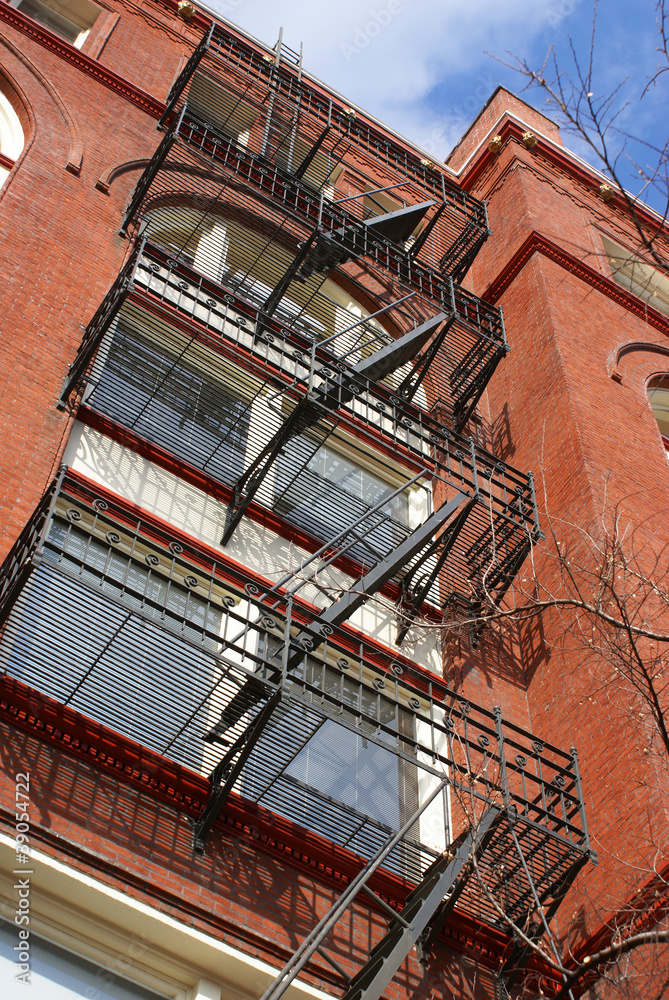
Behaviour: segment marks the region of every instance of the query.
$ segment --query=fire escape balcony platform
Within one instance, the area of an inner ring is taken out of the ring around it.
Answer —
[[[391,279],[399,289],[416,294],[437,309],[455,312],[464,337],[463,344],[453,360],[455,365],[467,359],[459,373],[460,379],[459,394],[465,396],[469,369],[480,352],[474,367],[486,369],[488,378],[508,349],[500,308],[484,302],[455,283],[451,276],[421,262],[400,244],[385,238],[375,230],[373,217],[366,222],[301,184],[272,163],[267,163],[244,147],[237,148],[231,140],[211,140],[205,127],[184,120],[168,144],[160,147],[138,182],[126,219],[139,215],[150,216],[156,205],[171,205],[176,218],[180,205],[200,205],[215,217],[219,202],[231,206],[238,200],[240,185],[251,184],[261,200],[257,209],[262,214],[264,207],[303,228],[303,240],[311,232],[318,231],[320,248],[329,240],[335,248],[311,256],[305,275],[359,258],[377,274],[382,288]],[[474,334],[475,343],[465,344]]]
[[[402,566],[403,607],[411,618],[425,601],[438,608],[454,601],[475,617],[484,593],[497,601],[505,593],[533,541],[540,536],[532,480],[442,424],[423,409],[404,402],[386,382],[372,382],[328,348],[280,326],[271,331],[255,323],[247,304],[231,295],[223,296],[193,282],[191,273],[169,265],[161,254],[145,248],[134,268],[110,295],[88,329],[70,379],[89,371],[89,382],[84,397],[87,406],[238,492],[237,504],[253,501],[300,526],[322,543],[332,522],[324,510],[336,510],[336,526],[354,533],[356,521],[365,536],[347,544],[350,556],[361,565],[389,555],[419,524],[408,513],[419,499],[424,508],[436,508],[458,492],[472,500],[459,522],[435,538],[431,549]],[[358,464],[369,464],[367,452],[386,456],[380,469],[396,487],[396,498],[377,512],[316,469],[329,446],[359,453]]]
[[[479,227],[467,222],[460,231],[454,226],[449,226],[449,237],[454,241],[437,260],[425,247],[413,252],[411,240],[397,241],[385,236],[376,225],[374,216],[359,217],[349,208],[340,207],[334,197],[322,197],[318,191],[259,153],[255,153],[186,113],[175,128],[173,143],[165,159],[158,168],[159,175],[147,189],[154,197],[156,191],[189,192],[197,187],[198,173],[212,184],[212,168],[221,172],[221,180],[227,176],[249,185],[260,195],[267,198],[311,227],[318,225],[333,238],[346,231],[352,249],[368,257],[403,283],[437,299],[446,297],[449,279],[459,281],[469,265],[469,254],[467,267],[457,266],[449,267],[443,261],[458,257],[463,243],[478,245],[484,241]],[[125,227],[137,213],[143,214],[147,201],[132,200],[132,216],[126,216]],[[441,208],[439,219],[443,220],[447,203],[439,200],[428,215],[426,226]],[[140,193],[150,176],[150,166],[136,186]],[[206,175],[202,169],[203,162],[210,165]],[[189,169],[195,175],[189,183],[187,176]],[[461,217],[455,216],[455,222],[462,222]],[[304,142],[309,136],[299,136]]]
[[[371,173],[380,167],[391,196],[412,204],[430,200],[443,206],[439,227],[447,244],[433,263],[460,281],[489,234],[485,204],[461,189],[435,164],[408,149],[373,124],[364,121],[308,79],[299,68],[284,60],[267,61],[257,50],[215,25],[191,56],[171,90],[162,123],[172,128],[185,110],[189,122],[183,133],[202,148],[221,150],[227,143],[230,155],[254,150],[260,170],[277,165],[286,179],[297,179],[307,195],[331,189],[343,165],[351,167],[365,191],[379,188]],[[349,206],[364,213],[374,202],[368,197]],[[279,198],[282,178],[275,176],[269,189]],[[372,210],[381,215],[383,200]],[[370,173],[364,177],[365,164]]]
[[[297,315],[288,322],[284,316],[265,316],[261,297],[255,298],[247,287],[238,291],[209,280],[179,258],[146,241],[133,254],[89,324],[65,385],[63,400],[80,381],[129,293],[174,313],[174,322],[197,321],[190,335],[206,332],[221,336],[228,347],[252,352],[256,361],[263,357],[288,378],[293,379],[297,354],[317,356],[323,365],[353,367],[356,359],[393,342],[393,338],[368,321],[359,321],[352,330],[333,334],[324,329],[315,332],[313,318]],[[448,325],[444,341],[430,358],[431,341],[426,344],[417,359],[382,380],[389,399],[398,395],[404,401],[414,372],[420,372],[422,358],[426,367],[421,379],[439,383],[441,421],[447,412],[456,431],[466,422],[504,352],[495,336],[490,336],[490,307],[467,291],[451,285],[451,295],[443,311]],[[388,319],[406,324],[406,318],[391,306],[387,309]],[[429,315],[435,309],[429,306],[425,310]]]
[[[369,860],[444,780],[446,787],[386,858],[385,869],[417,884],[449,845],[493,808],[505,814],[478,862],[478,876],[468,866],[437,914],[443,923],[453,905],[496,928],[507,929],[498,908],[522,926],[538,928],[541,908],[556,904],[589,850],[576,753],[562,751],[504,719],[500,711],[469,703],[438,678],[347,628],[322,626],[307,606],[276,590],[263,592],[200,548],[172,539],[164,528],[72,474],[60,474],[0,569],[0,663],[7,674],[144,746],[209,778],[217,807],[232,790]]]
[[[210,133],[205,126],[185,118],[166,135],[138,182],[126,215],[125,228],[138,216],[149,217],[157,205],[170,205],[176,217],[186,205],[200,205],[215,217],[223,205],[233,205],[249,184],[258,200],[258,213],[266,209],[290,219],[307,233],[318,229],[320,241],[331,240],[340,250],[329,259],[330,267],[352,258],[361,259],[379,273],[379,279],[385,284],[391,279],[400,287],[431,300],[439,309],[453,309],[454,277],[432,264],[425,264],[403,244],[384,237],[375,227],[375,218],[359,219],[346,207],[342,207],[245,147]],[[500,308],[483,302],[455,283],[458,296],[457,310],[463,321],[468,323],[503,356],[507,348]]]

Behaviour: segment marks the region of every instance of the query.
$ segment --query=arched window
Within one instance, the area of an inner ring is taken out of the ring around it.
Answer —
[[[268,253],[268,235],[251,230],[235,219],[209,216],[184,206],[154,209],[149,215],[144,233],[149,239],[204,276],[233,290],[257,306],[262,306],[293,260],[293,255],[275,242]],[[316,274],[304,281],[293,281],[274,312],[276,319],[315,340],[327,340],[333,353],[353,364],[393,340],[382,324],[370,314],[369,310],[333,281]],[[387,378],[388,386],[398,385],[412,370],[409,363]],[[427,408],[426,390],[421,386],[414,397],[417,405]]]
[[[649,385],[648,392],[649,401],[658,425],[663,440],[664,446],[669,458],[669,375],[663,375],[653,379]]]
[[[10,102],[4,94],[0,91],[0,186],[1,188],[24,147],[24,133],[18,117]]]

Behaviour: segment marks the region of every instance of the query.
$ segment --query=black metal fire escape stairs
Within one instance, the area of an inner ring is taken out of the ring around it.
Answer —
[[[257,324],[261,332],[264,317],[270,319],[292,281],[305,281],[315,274],[326,275],[336,266],[365,259],[386,273],[404,289],[429,297],[441,311],[466,324],[471,319],[477,331],[476,342],[459,357],[451,378],[454,395],[452,424],[461,429],[472,414],[485,386],[507,349],[501,317],[480,313],[483,304],[457,285],[488,232],[484,205],[460,192],[451,191],[440,173],[441,194],[435,178],[425,181],[425,168],[411,161],[411,170],[418,189],[434,192],[435,197],[379,215],[361,219],[349,213],[344,203],[367,197],[373,200],[374,190],[333,201],[304,183],[304,177],[335,124],[332,110],[314,106],[312,94],[303,85],[299,65],[296,85],[292,66],[284,80],[281,67],[281,43],[271,66],[264,62],[257,71],[262,79],[269,72],[269,104],[283,87],[296,108],[287,135],[292,135],[300,119],[302,104],[307,105],[314,120],[326,113],[327,123],[316,132],[305,133],[306,152],[301,162],[288,171],[275,160],[280,147],[267,155],[254,152],[222,134],[200,147],[194,141],[192,115],[187,101],[178,105],[202,60],[212,51],[242,44],[221,38],[219,28],[213,28],[201,42],[172,88],[162,123],[169,128],[137,184],[122,226],[123,233],[149,203],[146,198],[160,172],[183,183],[189,175],[187,164],[167,163],[173,145],[181,143],[193,155],[207,153],[220,181],[227,185],[230,177],[254,188],[256,194],[308,228],[296,257],[263,306]],[[456,235],[443,259],[428,266],[417,259],[449,205],[454,216],[466,211],[456,226]],[[435,338],[420,366],[407,377],[399,392],[407,400],[418,387],[442,343]],[[453,248],[472,241],[465,254]],[[460,262],[452,269],[446,260],[454,256]],[[377,191],[403,186],[395,184]],[[419,233],[421,221],[428,220]]]
[[[203,850],[204,840],[220,813],[241,771],[262,735],[264,727],[282,698],[282,679],[286,680],[304,655],[305,648],[313,652],[322,644],[333,629],[343,624],[406,565],[420,551],[435,544],[434,540],[462,506],[467,510],[473,501],[463,493],[458,493],[432,514],[389,554],[357,579],[288,644],[274,659],[276,692],[237,740],[230,746],[212,774],[209,798],[195,827],[195,840],[198,850]],[[292,596],[358,539],[356,530],[364,519],[377,512],[373,509],[357,522],[349,525],[314,554],[305,560],[296,574],[288,574],[267,593],[278,592],[297,575],[297,582],[289,592]],[[226,743],[226,734],[242,716],[257,705],[263,692],[262,687],[254,678],[249,678],[222,713],[221,720],[206,736],[207,741]],[[317,567],[306,579],[304,573],[311,564]],[[321,559],[327,552],[328,560]]]
[[[524,853],[515,831],[518,818],[513,804],[489,804],[476,820],[456,838],[425,872],[421,880],[406,898],[400,910],[392,909],[369,885],[376,871],[438,793],[441,784],[412,816],[400,832],[389,840],[351,882],[345,891],[304,940],[263,994],[260,1000],[279,1000],[310,959],[317,953],[336,970],[347,984],[340,1000],[379,1000],[414,947],[420,963],[428,964],[440,932],[463,895],[471,891],[502,898],[504,879],[490,877],[490,871],[507,868],[509,880],[515,869],[524,869],[534,907],[528,906],[528,918],[523,922],[521,914],[513,913],[510,919],[524,928],[522,938],[513,931],[514,944],[498,974],[498,982],[508,990],[526,970],[525,962],[545,935],[553,946],[549,924],[578,873],[588,861],[597,862],[596,856],[588,850],[581,851],[552,886],[539,891],[535,888],[530,871],[532,852]],[[326,950],[323,943],[338,921],[342,919],[362,890],[389,919],[385,932],[352,978]],[[556,963],[560,964],[559,953],[555,950]]]
[[[298,949],[267,992],[267,1000],[277,1000],[317,951],[347,982],[343,1000],[377,1000],[414,946],[424,961],[436,944],[438,933],[457,905],[477,914],[487,905],[489,920],[506,930],[506,915],[530,941],[539,941],[577,872],[590,858],[575,751],[569,756],[545,745],[510,723],[504,731],[501,712],[476,709],[481,719],[472,717],[473,707],[437,681],[429,698],[419,686],[406,686],[395,702],[432,721],[448,742],[436,753],[432,745],[431,788],[412,816],[380,847]],[[260,624],[246,621],[243,632],[255,627],[263,635],[262,672],[255,673],[228,658],[227,669],[236,672],[236,694],[227,703],[208,741],[226,745],[225,736],[245,717],[242,734],[231,744],[212,776],[212,795],[196,827],[200,839],[205,837],[254,749],[257,760],[268,759],[273,781],[328,719],[344,724],[339,696],[330,694],[330,709],[299,695],[306,678],[297,669],[315,657],[322,643],[335,641],[338,627],[443,525],[468,501],[461,493],[440,508],[393,553],[373,567],[308,624],[290,615],[291,598],[316,577],[329,551],[347,538],[350,525],[264,593],[253,597]],[[4,623],[33,572],[56,571],[68,531],[49,531],[51,519],[97,538],[112,551],[120,543],[131,553],[136,547],[121,540],[129,522],[116,531],[123,508],[98,500],[90,486],[69,488],[61,475],[3,566]],[[374,876],[387,867],[396,848],[420,854],[414,831],[423,814],[446,786],[472,803],[458,834],[441,854],[431,851],[399,912],[374,890]],[[327,935],[348,912],[362,890],[390,920],[387,930],[351,979],[326,945]],[[527,941],[517,940],[509,950],[503,973],[508,985],[523,971],[528,952]],[[82,578],[71,555],[61,570],[83,588],[83,607],[88,607],[86,593],[100,592],[100,585]],[[245,649],[233,637],[217,644],[216,658],[224,665],[228,649]],[[149,566],[162,562],[143,542],[136,557]],[[26,609],[22,604],[7,632],[23,627]],[[384,690],[383,672],[373,682],[360,680],[366,690]],[[30,602],[54,592],[49,586],[28,592]],[[122,621],[141,607],[131,596]],[[181,552],[165,535],[164,555]],[[87,548],[78,541],[73,550],[81,561]],[[374,741],[374,727],[364,726],[361,731]],[[348,671],[350,664],[339,659],[336,670]],[[197,578],[185,575],[186,587],[196,586]],[[93,667],[84,663],[82,668],[88,678]],[[527,765],[535,758],[532,781]],[[325,668],[328,659],[324,654],[318,662]],[[303,719],[300,732],[291,724]],[[410,751],[404,761],[416,763]],[[69,628],[70,610],[62,625]]]
[[[230,504],[222,544],[228,543],[265,478],[290,439],[313,426],[325,417],[336,417],[337,411],[354,399],[362,385],[380,381],[404,366],[432,339],[441,344],[454,317],[441,313],[359,362],[336,380],[328,379],[304,396],[236,483]],[[302,655],[301,640],[306,639],[313,650],[323,641],[329,629],[341,625],[417,556],[422,553],[419,566],[436,550],[439,556],[413,601],[413,612],[417,611],[439,573],[478,498],[476,491],[471,495],[459,491],[440,506],[400,544],[369,568],[324,610],[306,633],[295,638],[297,652],[282,663],[280,656],[276,660],[277,675],[283,670],[287,675]],[[213,825],[245,764],[261,736],[265,725],[282,698],[278,688],[275,696],[267,703],[240,738],[230,747],[213,773],[210,797],[196,826],[196,843],[201,850],[204,838]],[[206,737],[211,742],[225,742],[225,734],[257,700],[261,690],[252,678],[226,708],[220,723]],[[350,524],[323,547],[329,556],[328,564],[363,539],[375,523],[376,510],[372,509]],[[284,290],[312,247],[307,241],[302,256],[298,256],[267,301],[260,314],[269,315],[279,302]],[[410,397],[419,384],[417,380],[406,393]]]
[[[260,1000],[279,1000],[308,961],[317,951],[330,965],[334,962],[321,946],[327,935],[352,904],[359,892],[363,891],[385,910],[390,919],[386,933],[370,953],[366,962],[351,979],[340,968],[335,966],[348,982],[341,1000],[377,1000],[393,979],[403,962],[425,934],[438,910],[446,905],[452,908],[476,857],[484,852],[502,818],[501,810],[492,806],[482,817],[475,830],[464,832],[426,871],[421,882],[408,896],[399,912],[387,906],[380,897],[369,888],[369,881],[404,833],[413,825],[438,792],[439,787],[411,818],[400,833],[392,837],[352,882],[344,893],[307,937],[262,996]]]
[[[298,402],[293,411],[236,483],[228,512],[222,544],[227,544],[272,466],[291,438],[301,434],[351,401],[366,382],[379,382],[401,368],[418,353],[435,334],[436,344],[441,344],[454,317],[440,313],[402,337],[354,365],[337,381],[328,380],[322,385],[316,386]],[[419,386],[418,378],[403,397],[408,401]],[[336,424],[330,422],[330,433]],[[267,315],[267,306],[261,311]],[[271,305],[275,305],[273,292]]]
[[[272,646],[267,634],[254,668],[239,666],[239,635],[217,643],[217,661],[239,670],[234,691],[204,734],[205,743],[220,747],[222,755],[211,774],[208,798],[195,825],[195,849],[199,851],[250,761],[262,756],[268,731],[284,722],[282,739],[271,747],[274,772],[281,773],[328,720],[355,731],[355,724],[346,718],[344,700],[332,711],[296,694],[309,656],[314,657],[355,613],[392,581],[401,591],[398,644],[402,642],[424,603],[439,593],[454,552],[472,576],[485,565],[490,590],[501,596],[539,532],[531,477],[499,488],[492,483],[501,464],[459,434],[506,347],[500,316],[497,344],[483,334],[458,360],[451,377],[457,401],[450,430],[433,419],[416,449],[405,448],[409,471],[397,494],[433,476],[442,491],[435,508],[386,552],[375,551],[373,536],[386,513],[389,496],[352,517],[292,570],[253,601],[258,618],[245,625],[242,632],[281,619],[285,630]],[[456,712],[465,736],[453,724],[452,691],[429,702],[445,740],[457,737],[450,758],[432,745],[432,764],[424,766],[434,786],[412,815],[376,851],[266,991],[262,1000],[278,1000],[317,951],[348,982],[341,1000],[378,1000],[413,948],[426,958],[457,903],[485,896],[491,923],[506,911],[531,940],[539,940],[579,869],[589,857],[575,753],[572,772],[560,765],[550,780],[543,773],[542,744],[531,742],[540,774],[530,795],[525,788],[525,759],[512,735],[515,761],[505,764],[501,714],[495,709],[495,726],[467,736],[467,703]],[[453,284],[483,238],[474,226],[463,231],[445,257],[441,274],[415,260],[445,209],[431,199],[362,221],[325,202],[322,193],[306,207],[308,231],[294,258],[254,314],[253,345],[279,326],[275,316],[292,282],[302,282],[352,261],[387,259],[407,289],[429,287],[435,314],[356,363],[327,368],[327,353],[315,343],[310,360],[296,374],[290,393],[275,371],[265,377],[292,406],[281,411],[281,423],[234,482],[221,544],[227,545],[288,445],[303,434],[322,442],[344,421],[356,420],[355,401],[366,394],[394,412],[403,427],[413,426],[407,408],[446,344],[454,324],[486,305]],[[423,866],[399,912],[370,887],[395,850],[413,836],[421,817],[446,787],[475,796],[478,806],[448,847]],[[387,930],[351,979],[324,946],[325,939],[362,892],[390,919]],[[187,104],[178,111],[178,101],[221,29],[212,26],[176,80],[161,124],[170,126],[132,196],[122,231],[136,218],[158,173],[187,124]],[[64,389],[62,402],[84,377],[134,285],[145,245],[143,240],[91,322]],[[294,614],[293,599],[300,598],[346,556],[359,568],[358,575],[321,610]],[[330,123],[321,129],[289,179],[272,166],[283,187],[302,195],[301,182],[329,135]],[[500,768],[487,796],[477,790],[470,755],[476,750],[486,767]],[[512,984],[528,953],[528,944],[518,939],[510,950],[503,973]],[[397,751],[413,767],[422,750],[416,738],[411,752]],[[420,705],[420,684],[403,692],[406,703]],[[246,346],[249,372],[268,371]],[[302,711],[301,727],[291,727],[291,712]],[[411,368],[391,391],[387,380]],[[364,684],[383,691],[381,675]],[[426,216],[427,224],[409,247],[408,242]],[[156,257],[148,266],[159,274],[164,263]],[[279,71],[282,49],[279,43],[272,73]],[[487,749],[495,739],[499,756],[493,760]],[[237,150],[250,163],[255,154]],[[482,520],[467,534],[477,513]]]

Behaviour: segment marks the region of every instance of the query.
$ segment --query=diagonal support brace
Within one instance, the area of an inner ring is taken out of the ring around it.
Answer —
[[[316,628],[318,623],[335,626],[340,625],[356,611],[375,593],[397,574],[399,570],[411,560],[442,528],[459,507],[469,499],[466,494],[457,493],[417,528],[393,551],[354,583],[350,589],[321,614],[314,624]]]
[[[385,936],[373,950],[367,962],[352,980],[341,1000],[378,1000],[389,984],[415,944],[426,929],[445,898],[449,896],[457,882],[466,876],[472,854],[479,854],[487,842],[500,818],[501,811],[492,805],[483,816],[476,829],[470,831],[453,853],[447,852],[433,863],[419,884],[408,897],[401,912],[402,921],[392,922]]]
[[[441,551],[433,568],[426,578],[422,579],[420,587],[414,592],[409,608],[401,608],[401,619],[398,625],[398,632],[396,641],[399,646],[403,641],[431,587],[441,571],[456,542],[459,535],[477,501],[477,497],[471,497],[463,509],[452,522],[441,537],[435,544],[441,544]],[[425,560],[421,559],[420,563],[411,570],[411,579],[415,575],[416,571]],[[407,583],[406,577],[403,583]]]
[[[280,687],[268,701],[251,725],[230,748],[216,768],[211,777],[211,787],[208,799],[202,814],[196,823],[194,833],[195,849],[197,853],[204,853],[204,840],[217,818],[244,765],[262,734],[265,727],[281,700],[283,692]]]

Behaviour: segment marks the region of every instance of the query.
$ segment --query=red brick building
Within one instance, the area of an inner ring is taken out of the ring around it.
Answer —
[[[495,94],[444,167],[304,73],[297,55],[280,43],[272,50],[183,3],[24,2],[0,5],[0,212],[9,267],[3,293],[3,567],[0,576],[3,758],[4,970],[17,991],[29,980],[43,995],[199,998],[280,996],[411,997],[557,995],[564,977],[531,946],[536,942],[568,970],[611,940],[631,898],[644,900],[638,927],[655,927],[666,898],[666,776],[648,719],[604,654],[584,653],[581,632],[554,614],[504,629],[482,622],[490,608],[524,604],[534,574],[554,594],[564,568],[552,555],[555,524],[596,531],[604,508],[622,501],[637,519],[642,563],[667,535],[661,501],[666,458],[647,388],[660,421],[667,353],[663,282],[647,264],[625,203],[600,188],[604,180],[562,147],[556,126],[503,90]],[[542,473],[538,504],[530,469]]]

